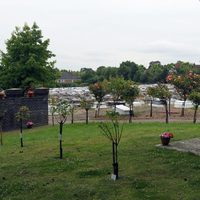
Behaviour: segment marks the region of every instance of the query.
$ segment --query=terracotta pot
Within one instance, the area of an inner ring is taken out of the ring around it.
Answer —
[[[163,137],[161,135],[160,139],[161,137],[161,141],[162,145],[167,146],[168,145],[170,141],[170,136],[169,138]]]
[[[27,128],[30,129],[31,129],[33,125],[27,125]]]

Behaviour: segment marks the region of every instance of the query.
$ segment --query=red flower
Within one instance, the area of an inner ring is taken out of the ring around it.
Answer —
[[[162,133],[160,136],[166,138],[173,138],[174,137],[173,133],[167,132]]]

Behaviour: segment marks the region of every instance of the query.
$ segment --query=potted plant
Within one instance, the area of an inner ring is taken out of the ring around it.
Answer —
[[[32,127],[34,123],[32,121],[28,121],[26,124],[27,128],[30,128],[28,129],[32,128]]]
[[[171,138],[175,137],[174,136],[172,133],[168,132],[165,132],[160,135],[162,145],[163,145],[165,146],[169,144]]]
[[[5,97],[6,96],[4,91],[2,90],[0,90],[0,99],[4,99]]]
[[[27,92],[27,96],[29,97],[33,97],[34,96],[34,92],[32,88],[29,88]]]

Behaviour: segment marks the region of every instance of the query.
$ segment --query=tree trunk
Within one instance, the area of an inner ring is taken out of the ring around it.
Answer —
[[[168,113],[170,117],[171,113],[171,98],[169,98],[169,103],[168,108],[169,106],[169,112]]]
[[[153,101],[151,99],[150,104],[150,117],[152,117],[153,108],[152,103],[153,105]]]
[[[185,112],[184,106],[185,108],[185,102],[184,100],[183,107],[181,110],[181,117],[184,117],[184,112],[185,114],[184,110]]]
[[[166,122],[168,125],[169,120],[169,116],[168,109],[167,101],[165,99],[165,103],[164,101],[165,105],[165,109],[166,115]]]
[[[74,122],[74,108],[72,108],[71,113],[71,124],[75,123]]]
[[[88,113],[88,109],[86,109],[86,124],[88,124],[88,117],[89,119]]]
[[[133,105],[130,104],[129,107],[130,111],[129,109],[129,123],[132,123],[133,111]]]
[[[96,108],[95,111],[95,118],[99,117],[100,111],[100,102],[97,102]]]
[[[52,124],[54,127],[54,114],[52,114]]]
[[[184,117],[185,113],[185,107],[186,99],[188,98],[184,97],[183,107],[181,111],[181,117]]]
[[[60,159],[64,158],[63,157],[63,153],[62,144],[62,132],[63,126],[63,122],[60,122]]]
[[[116,101],[114,99],[114,112],[116,112]]]
[[[195,109],[194,113],[193,122],[195,124],[197,119],[197,115],[198,105],[195,105]]]
[[[98,102],[98,104],[97,114],[98,118],[100,114],[100,103],[102,102]]]
[[[98,114],[98,103],[97,103],[95,111],[95,118],[97,118]]]
[[[117,144],[113,142],[112,143],[113,160],[113,174],[116,175],[116,181],[118,178],[118,159],[117,148]]]
[[[0,144],[3,145],[3,136],[2,125],[0,123],[0,133],[1,137],[0,140]]]
[[[20,139],[21,147],[23,147],[23,138],[22,131],[23,133],[22,122],[22,118],[20,118]]]

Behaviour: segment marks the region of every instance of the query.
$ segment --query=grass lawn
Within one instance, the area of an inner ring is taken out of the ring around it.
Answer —
[[[52,200],[74,200],[78,199],[87,200],[128,200],[146,199],[159,200],[200,200],[200,157],[192,154],[157,148],[155,145],[160,143],[159,135],[164,131],[170,131],[174,133],[175,137],[173,141],[192,138],[200,136],[200,124],[182,123],[171,123],[167,125],[164,123],[152,123],[139,123],[125,124],[122,139],[119,145],[119,180],[114,181],[109,178],[112,171],[112,164],[111,143],[108,139],[101,135],[97,124],[93,123],[88,125],[82,124],[65,125],[63,131],[63,160],[59,160],[59,155],[58,126],[48,126],[40,128],[28,129],[24,130],[24,148],[20,148],[20,143],[18,131],[4,134],[4,145],[0,147],[0,200],[37,200],[41,199]]]

